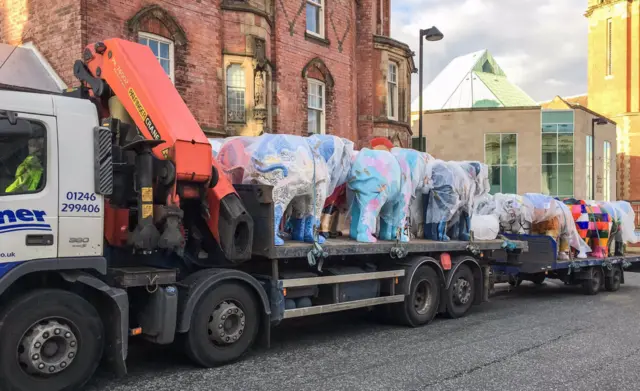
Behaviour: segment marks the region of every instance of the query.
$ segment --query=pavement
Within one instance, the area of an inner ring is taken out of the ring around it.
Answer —
[[[495,285],[497,290],[490,302],[474,307],[466,317],[454,320],[437,318],[431,325],[415,329],[379,324],[364,312],[348,312],[304,319],[275,328],[271,349],[258,348],[238,363],[214,369],[195,368],[182,354],[167,348],[133,346],[129,361],[129,376],[117,381],[101,370],[86,391],[133,391],[278,390],[350,390],[475,390],[537,390],[592,390],[596,391],[640,390],[640,274],[627,273],[625,283],[616,293],[602,292],[595,296],[584,296],[578,287],[568,287],[558,281],[548,280],[540,288],[526,281],[519,288],[511,288],[506,284]]]

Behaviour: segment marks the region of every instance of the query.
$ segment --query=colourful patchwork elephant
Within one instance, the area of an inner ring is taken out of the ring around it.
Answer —
[[[319,224],[321,211],[327,196],[327,187],[330,178],[326,162],[304,137],[279,134],[264,134],[257,137],[240,137],[224,144],[218,154],[218,159],[226,172],[233,171],[233,183],[272,185],[273,189],[272,197],[274,201],[274,232],[276,245],[283,245],[284,241],[279,235],[279,229],[287,206],[291,203],[294,221],[292,239],[314,242],[314,229]],[[323,243],[325,238],[319,237],[318,242]]]
[[[378,241],[373,235],[376,231],[377,219],[380,218],[380,240],[396,240],[396,227],[400,227],[405,218],[404,209],[405,198],[402,193],[402,170],[398,161],[391,152],[383,150],[375,150],[364,148],[358,152],[353,163],[347,183],[349,202],[351,206],[351,217],[350,236],[360,242],[374,242]]]
[[[612,222],[608,213],[597,205],[589,205],[586,201],[570,198],[563,201],[570,209],[579,235],[592,248],[591,256],[598,258],[603,258],[608,256],[608,241],[612,226]]]

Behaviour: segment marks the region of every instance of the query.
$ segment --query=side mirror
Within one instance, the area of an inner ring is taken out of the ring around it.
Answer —
[[[27,120],[20,118],[2,118],[1,113],[0,114],[0,136],[7,136],[30,137],[35,136],[31,123]]]

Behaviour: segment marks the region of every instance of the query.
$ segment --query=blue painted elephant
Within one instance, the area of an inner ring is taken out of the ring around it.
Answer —
[[[300,136],[277,134],[264,134],[260,136],[248,138],[242,137],[237,141],[225,143],[218,154],[220,163],[229,168],[243,167],[241,179],[235,176],[234,183],[273,185],[274,215],[274,232],[276,245],[283,245],[284,241],[279,235],[279,229],[287,206],[291,203],[294,223],[292,239],[309,242],[314,242],[314,228],[318,226],[323,205],[327,196],[329,174],[326,161],[322,158],[317,150],[312,149],[308,141]],[[324,237],[317,237],[320,243],[324,242]]]
[[[404,242],[409,241],[410,237],[410,231],[412,224],[410,207],[416,198],[416,196],[422,197],[423,191],[429,187],[430,177],[428,173],[428,163],[431,158],[428,154],[411,149],[395,147],[391,149],[391,153],[399,163],[401,172],[401,191],[403,199],[402,208],[402,220],[399,226],[402,228],[400,240]]]
[[[351,213],[350,236],[360,242],[376,242],[375,234],[378,217],[380,218],[380,240],[396,240],[396,228],[401,226],[406,215],[403,211],[405,201],[402,191],[402,170],[398,161],[392,153],[387,151],[364,148],[355,156],[347,183]]]
[[[470,240],[470,221],[474,208],[476,200],[481,198],[488,190],[488,171],[487,166],[479,162],[469,161],[448,161],[436,160],[432,166],[431,189],[424,199],[425,220],[424,231],[425,238],[438,241],[461,240],[466,241]]]

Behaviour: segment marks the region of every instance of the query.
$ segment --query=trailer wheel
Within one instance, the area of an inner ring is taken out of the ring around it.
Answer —
[[[39,391],[61,391],[82,389],[83,385],[92,377],[102,357],[104,341],[103,324],[95,308],[83,298],[73,293],[60,290],[44,289],[31,292],[12,301],[0,314],[0,380],[1,389]]]
[[[464,316],[473,304],[475,294],[474,277],[472,271],[467,265],[463,264],[456,271],[451,281],[451,283],[447,291],[447,315],[451,318],[458,318]]]
[[[216,286],[208,293],[200,299],[194,310],[191,320],[190,328],[185,337],[185,347],[187,355],[196,363],[204,367],[214,367],[235,361],[248,351],[255,339],[258,331],[259,318],[258,305],[252,293],[244,286],[238,283],[228,282]]]
[[[608,291],[613,292],[618,291],[621,285],[622,273],[622,272],[619,267],[615,266],[613,270],[612,275],[609,277],[605,278],[605,289]]]
[[[582,281],[582,286],[584,294],[589,295],[596,295],[600,290],[604,279],[604,275],[603,271],[601,267],[592,267],[590,270],[591,277]]]
[[[393,308],[392,315],[395,321],[407,326],[414,327],[422,326],[431,322],[437,313],[440,301],[441,291],[441,282],[437,273],[430,266],[421,266],[415,272],[412,279],[409,293],[406,297],[404,302],[395,304],[390,308]]]

